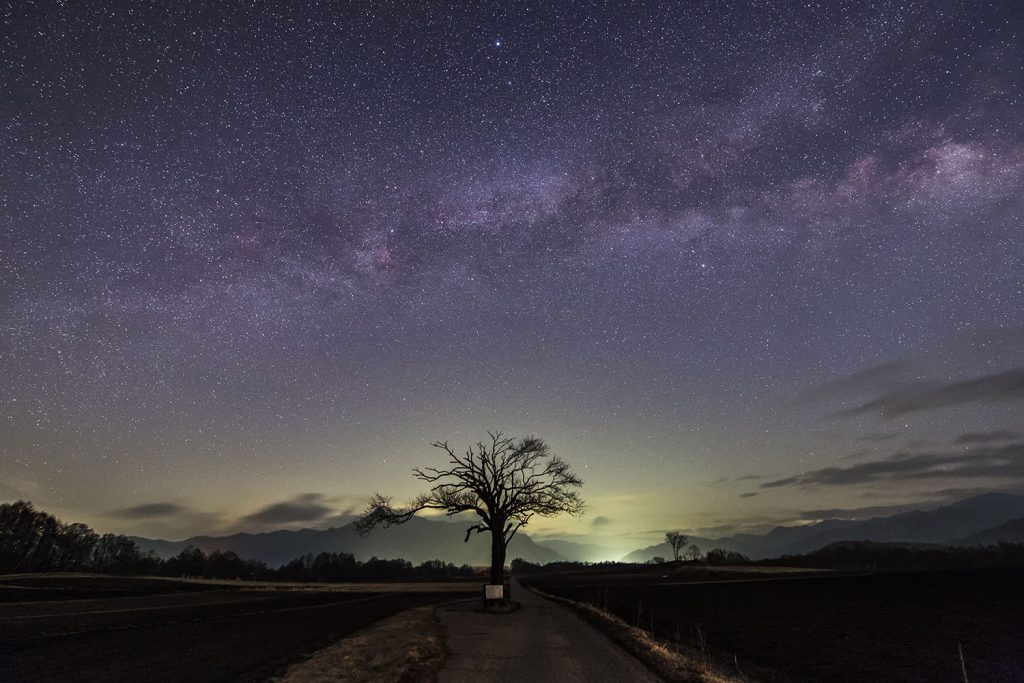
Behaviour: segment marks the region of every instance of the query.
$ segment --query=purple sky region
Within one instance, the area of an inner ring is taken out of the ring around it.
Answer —
[[[0,12],[0,500],[29,499],[46,510],[108,530],[167,536],[338,523],[377,489],[402,497],[417,491],[409,469],[436,461],[433,439],[465,446],[493,429],[542,435],[584,477],[588,517],[530,523],[536,536],[581,538],[628,549],[673,528],[709,533],[935,504],[980,491],[1021,489],[1024,478],[1024,16],[1014,2],[641,3],[95,3],[20,2]]]

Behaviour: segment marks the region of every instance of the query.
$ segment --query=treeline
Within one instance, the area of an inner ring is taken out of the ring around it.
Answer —
[[[1024,544],[1000,543],[995,545],[966,547],[924,546],[866,541],[845,541],[831,544],[820,549],[804,555],[787,555],[777,558],[759,561],[758,565],[796,567],[858,571],[879,571],[883,572],[929,570],[1016,567],[1024,566]]]
[[[722,548],[714,548],[706,553],[704,557],[704,563],[717,566],[722,565],[744,565],[752,563],[750,558],[739,552]]]
[[[844,541],[831,544],[813,552],[800,555],[786,555],[776,558],[753,561],[741,553],[721,548],[710,549],[700,560],[689,560],[684,563],[689,566],[726,566],[747,565],[866,572],[887,572],[1024,567],[1024,544],[1002,543],[986,546],[933,546],[865,541]],[[635,571],[642,563],[604,562],[600,563],[578,562],[557,562],[541,565],[518,559],[512,561],[512,570],[519,575],[542,572],[561,572],[587,569]],[[666,564],[664,558],[656,557],[644,564]]]
[[[660,565],[672,562],[657,556],[644,563],[612,561],[595,562],[577,561],[559,561],[543,564],[537,564],[518,558],[514,559],[511,564],[512,571],[518,575],[542,572],[558,572],[575,571],[585,569],[594,569],[606,571],[627,571],[634,570],[643,565]],[[702,557],[678,562],[689,566],[720,565],[744,565],[753,563],[749,557],[737,552],[721,548],[715,548],[705,553]]]
[[[404,559],[379,559],[374,557],[365,562],[359,561],[352,554],[343,552],[310,554],[297,558],[276,569],[270,568],[261,561],[243,559],[232,551],[215,550],[208,554],[199,549],[189,546],[177,555],[162,561],[156,575],[178,577],[326,583],[331,582],[342,582],[443,579],[476,576],[478,571],[466,565],[460,567],[438,560],[426,561],[417,566]]]
[[[414,566],[411,562],[401,559],[387,560],[374,557],[365,562],[360,562],[349,553],[322,553],[315,556],[311,554],[291,561],[273,572],[273,580],[307,582],[347,582],[393,580],[435,580],[479,576],[479,571],[467,565],[458,566],[438,560],[430,560]]]
[[[52,515],[36,509],[30,502],[19,501],[11,504],[0,504],[0,574],[40,572],[69,571],[132,575],[273,581],[332,582],[441,579],[474,576],[477,570],[465,565],[459,567],[435,559],[416,566],[403,559],[384,560],[374,557],[364,563],[345,552],[312,554],[297,558],[278,568],[269,568],[264,562],[242,558],[234,552],[217,550],[207,553],[190,546],[172,558],[162,559],[151,552],[144,554],[131,539],[123,535],[99,534],[86,525],[79,523],[65,524]]]
[[[597,569],[610,571],[635,569],[638,564],[612,561],[595,562],[577,561],[559,561],[542,564],[530,562],[521,558],[516,558],[511,561],[510,566],[512,573],[519,575],[541,572],[563,572],[597,568]]]
[[[77,523],[65,524],[52,515],[35,509],[31,503],[20,501],[15,503],[0,505],[0,573],[56,571],[76,571],[119,574],[152,574],[159,569],[161,562],[155,555],[142,553],[134,542],[126,536],[111,534],[98,534],[85,524]]]

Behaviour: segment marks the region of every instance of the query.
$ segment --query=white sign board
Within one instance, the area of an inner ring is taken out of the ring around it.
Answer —
[[[485,599],[490,600],[499,600],[503,599],[503,585],[485,585]]]

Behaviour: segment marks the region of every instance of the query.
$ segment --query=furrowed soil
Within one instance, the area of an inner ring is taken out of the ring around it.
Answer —
[[[394,585],[391,591],[371,592],[338,590],[336,586],[288,586],[285,590],[207,583],[146,579],[55,575],[46,577],[0,577],[0,678],[4,681],[212,681],[265,680],[284,671],[291,663],[378,620],[410,608],[453,600],[453,590],[429,590],[431,586]],[[463,586],[474,595],[479,586]]]
[[[748,663],[768,680],[857,682],[878,681],[963,682],[959,647],[962,651],[969,681],[1024,681],[1024,569],[978,569],[973,570],[861,575],[769,575],[752,579],[732,572],[680,580],[680,575],[582,573],[524,577],[519,580],[549,593],[604,608],[630,623],[652,631],[655,637],[697,647],[706,638],[707,650],[721,661]]]

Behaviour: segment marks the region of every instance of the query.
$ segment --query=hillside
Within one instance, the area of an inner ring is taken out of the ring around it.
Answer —
[[[1004,523],[998,526],[955,541],[954,545],[968,546],[991,545],[1002,543],[1024,543],[1024,518],[1018,518]]]
[[[580,562],[599,562],[617,559],[615,552],[604,546],[596,544],[591,544],[560,540],[546,540],[537,542],[538,545],[552,551],[565,560]]]
[[[292,531],[284,530],[258,534],[240,533],[222,537],[198,536],[176,541],[132,537],[144,552],[151,550],[162,558],[171,557],[190,545],[207,552],[215,550],[231,550],[243,558],[261,560],[274,568],[294,558],[310,553],[331,552],[349,552],[362,562],[375,556],[384,559],[402,558],[418,564],[428,560],[439,559],[456,564],[487,565],[490,560],[490,537],[483,534],[474,534],[466,543],[464,527],[456,524],[414,518],[404,525],[376,529],[366,537],[359,537],[352,524],[324,530],[306,529]],[[559,554],[538,544],[520,531],[509,545],[508,560],[519,557],[535,563],[553,562],[563,559]]]
[[[673,552],[671,547],[667,542],[649,546],[629,553],[621,558],[620,562],[632,562],[641,563],[646,562],[655,557],[660,557],[666,559],[673,559]],[[692,537],[687,541],[687,546],[695,544],[704,552],[717,547],[744,552],[730,538],[718,539],[712,539],[700,537]]]
[[[959,539],[991,529],[1012,519],[1024,517],[1024,496],[992,493],[972,497],[937,509],[926,511],[915,511],[853,523],[843,528],[834,528],[811,534],[792,543],[781,549],[781,554],[798,554],[808,552],[837,541],[854,540],[866,540],[880,542],[931,543],[947,544]]]
[[[755,559],[808,553],[837,542],[858,541],[971,545],[1024,540],[1024,496],[992,493],[976,496],[933,510],[908,512],[861,521],[832,519],[805,526],[780,526],[765,534],[742,534],[716,539],[695,536],[688,541],[706,551],[716,547],[736,551]],[[251,534],[243,533],[220,537],[198,536],[178,541],[134,537],[142,551],[152,550],[161,557],[173,556],[190,544],[206,552],[230,549],[242,557],[261,560],[274,567],[306,553],[348,552],[365,561],[373,557],[407,559],[415,563],[437,558],[457,564],[486,565],[489,561],[489,537],[477,534],[464,544],[464,524],[415,518],[405,525],[376,530],[365,538],[358,535],[351,524],[324,530],[308,529]],[[563,560],[596,561],[607,559],[607,550],[599,545],[554,540],[538,542],[519,532],[510,545],[508,559],[520,558],[538,564]],[[670,558],[673,552],[664,542],[633,551],[622,558],[623,562],[645,562],[655,556]]]
[[[884,543],[971,544],[996,541],[985,540],[1003,535],[1007,541],[1020,540],[1024,531],[1011,525],[992,536],[985,535],[1000,526],[1024,517],[1024,496],[1000,493],[989,493],[975,496],[933,510],[908,512],[865,520],[851,520],[831,519],[805,526],[780,526],[765,534],[742,534],[715,539],[694,538],[690,541],[705,551],[717,547],[740,552],[754,559],[805,554],[837,542],[854,541],[870,541]],[[622,561],[644,562],[655,556],[672,557],[669,544],[658,544],[627,554]]]

